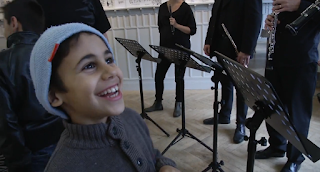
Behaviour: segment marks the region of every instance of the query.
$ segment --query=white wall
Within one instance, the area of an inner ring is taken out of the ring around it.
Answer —
[[[159,45],[159,34],[157,24],[157,16],[158,8],[144,8],[140,9],[121,10],[111,11],[105,11],[113,28],[108,33],[109,39],[115,53],[117,62],[124,74],[124,90],[139,90],[138,78],[138,74],[136,70],[135,58],[128,53],[114,38],[117,37],[137,40],[152,56],[157,57],[157,53],[149,48],[149,45]],[[211,13],[212,5],[193,5],[191,6],[195,16],[197,25],[197,34],[191,37],[191,49],[194,51],[204,55],[202,50]],[[191,69],[187,69],[185,76],[185,85],[186,89],[209,89],[213,84],[210,79],[213,73],[206,73]],[[154,90],[154,76],[156,68],[156,64],[148,61],[142,60],[142,69],[144,90]],[[172,64],[167,74],[165,81],[165,90],[171,90],[175,89],[174,74],[174,68]],[[270,13],[272,6],[269,1],[264,1],[262,27],[266,16],[266,15]],[[2,37],[0,37],[0,50],[6,48],[6,40]],[[259,41],[265,41],[262,37]],[[320,53],[320,44],[319,46],[319,55]]]
[[[149,45],[159,45],[159,34],[157,24],[157,14],[158,10],[158,7],[148,8],[124,10],[107,11],[106,13],[111,24],[112,28],[108,34],[109,39],[116,55],[116,60],[124,75],[124,90],[139,90],[138,75],[136,68],[135,57],[128,53],[114,38],[117,37],[135,40],[139,42],[152,56],[157,57],[157,53],[149,48]],[[206,4],[204,5],[191,5],[197,24],[197,33],[191,37],[191,49],[196,52],[204,55],[202,51],[211,14],[212,4]],[[203,72],[187,68],[185,76],[185,89],[209,89],[213,84],[210,79],[213,74]],[[148,61],[142,60],[142,73],[144,90],[154,90],[154,76],[156,68],[156,64]],[[170,90],[175,89],[174,74],[174,65],[171,65],[165,79],[165,89]],[[264,18],[271,12],[270,3],[265,3],[263,10]]]

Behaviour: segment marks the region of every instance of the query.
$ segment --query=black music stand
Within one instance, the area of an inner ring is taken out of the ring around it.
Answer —
[[[169,137],[170,135],[161,127],[154,121],[149,117],[145,111],[144,105],[143,90],[142,78],[141,69],[140,62],[141,64],[141,59],[143,59],[158,63],[162,60],[161,59],[155,58],[152,57],[137,41],[133,40],[126,39],[120,38],[114,38],[126,49],[135,57],[137,57],[136,61],[137,65],[136,67],[138,72],[139,78],[140,95],[141,101],[141,105],[142,113],[140,114],[143,119],[145,119],[149,120],[155,125],[163,132]]]
[[[199,65],[197,62],[190,58],[190,57],[187,53],[174,49],[167,48],[153,45],[149,46],[156,51],[160,54],[161,54],[168,59],[173,63],[183,66],[195,69],[202,71],[209,72],[211,71],[211,69],[205,66]],[[185,109],[184,92],[184,88],[181,86],[184,84],[181,84],[180,89],[182,97],[182,127],[181,129],[177,128],[176,132],[180,132],[179,133],[173,140],[165,149],[162,153],[163,154],[172,146],[181,140],[186,136],[193,139],[197,141],[211,151],[213,151],[212,149],[200,140],[193,135],[186,129],[185,124]],[[184,81],[183,76],[180,75],[178,79],[179,79],[181,83],[185,82]],[[180,136],[183,137],[178,140],[177,140]],[[179,72],[180,74],[183,72]]]
[[[246,122],[246,127],[250,130],[250,134],[248,146],[247,172],[253,172],[256,149],[257,144],[262,144],[266,141],[263,138],[257,142],[256,137],[256,132],[264,120],[283,136],[300,151],[308,157],[311,161],[315,162],[320,159],[320,148],[318,147],[301,134],[297,132],[290,120],[289,115],[283,107],[283,105],[277,95],[270,82],[262,76],[251,70],[232,60],[219,52],[215,51],[218,61],[223,67],[234,83],[234,84],[238,92],[239,90],[245,99],[247,105],[255,111],[255,112],[252,118],[248,118]]]
[[[214,92],[214,98],[213,109],[214,113],[213,115],[214,119],[213,138],[213,161],[209,164],[207,168],[202,171],[205,172],[211,169],[215,170],[213,171],[218,171],[223,172],[222,168],[220,167],[225,164],[224,163],[222,159],[219,163],[217,159],[218,152],[217,147],[218,126],[218,116],[219,118],[218,111],[218,106],[222,104],[223,103],[218,101],[218,87],[219,79],[217,76],[218,72],[220,74],[227,74],[223,71],[223,67],[220,64],[209,59],[197,53],[178,44],[175,44],[184,51],[193,56],[204,63],[205,64],[209,66],[212,71],[214,71],[214,75],[211,78],[212,82],[214,82],[214,87],[210,88],[215,91]]]

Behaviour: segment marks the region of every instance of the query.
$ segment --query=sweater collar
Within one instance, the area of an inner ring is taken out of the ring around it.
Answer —
[[[67,145],[75,148],[90,149],[100,148],[108,146],[113,146],[116,140],[121,140],[125,138],[125,132],[124,127],[121,121],[119,116],[112,116],[108,118],[108,123],[102,123],[90,125],[86,125],[72,124],[64,121],[65,130],[62,135],[62,139],[67,139],[64,141]]]

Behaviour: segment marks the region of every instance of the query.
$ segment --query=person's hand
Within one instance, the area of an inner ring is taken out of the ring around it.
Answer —
[[[273,15],[268,15],[265,21],[265,29],[272,30],[273,30],[273,25],[274,19]],[[278,24],[281,22],[278,20],[277,24]]]
[[[247,67],[248,63],[249,64],[250,57],[251,56],[242,52],[239,52],[237,58],[237,60],[238,62],[246,67]]]
[[[179,172],[181,171],[171,166],[166,165],[162,167],[161,167],[159,171],[160,172]]]
[[[210,56],[210,45],[206,44],[206,46],[205,44],[203,50],[206,55]]]
[[[290,11],[289,12],[295,11],[299,8],[301,0],[273,0],[273,6],[272,10],[276,12]]]
[[[170,17],[169,20],[170,21],[170,25],[174,26],[176,28],[178,24],[175,19],[175,18]]]
[[[320,66],[320,60],[317,62],[318,66]]]

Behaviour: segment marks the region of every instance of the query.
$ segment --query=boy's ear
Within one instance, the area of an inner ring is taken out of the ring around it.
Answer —
[[[51,106],[56,107],[58,107],[62,105],[63,104],[63,100],[62,99],[60,95],[59,97],[58,93],[57,95],[55,91],[51,90],[50,89],[48,96],[49,101],[51,105]]]
[[[19,30],[19,23],[16,17],[14,16],[13,15],[10,19],[10,24],[11,28],[15,30]]]

